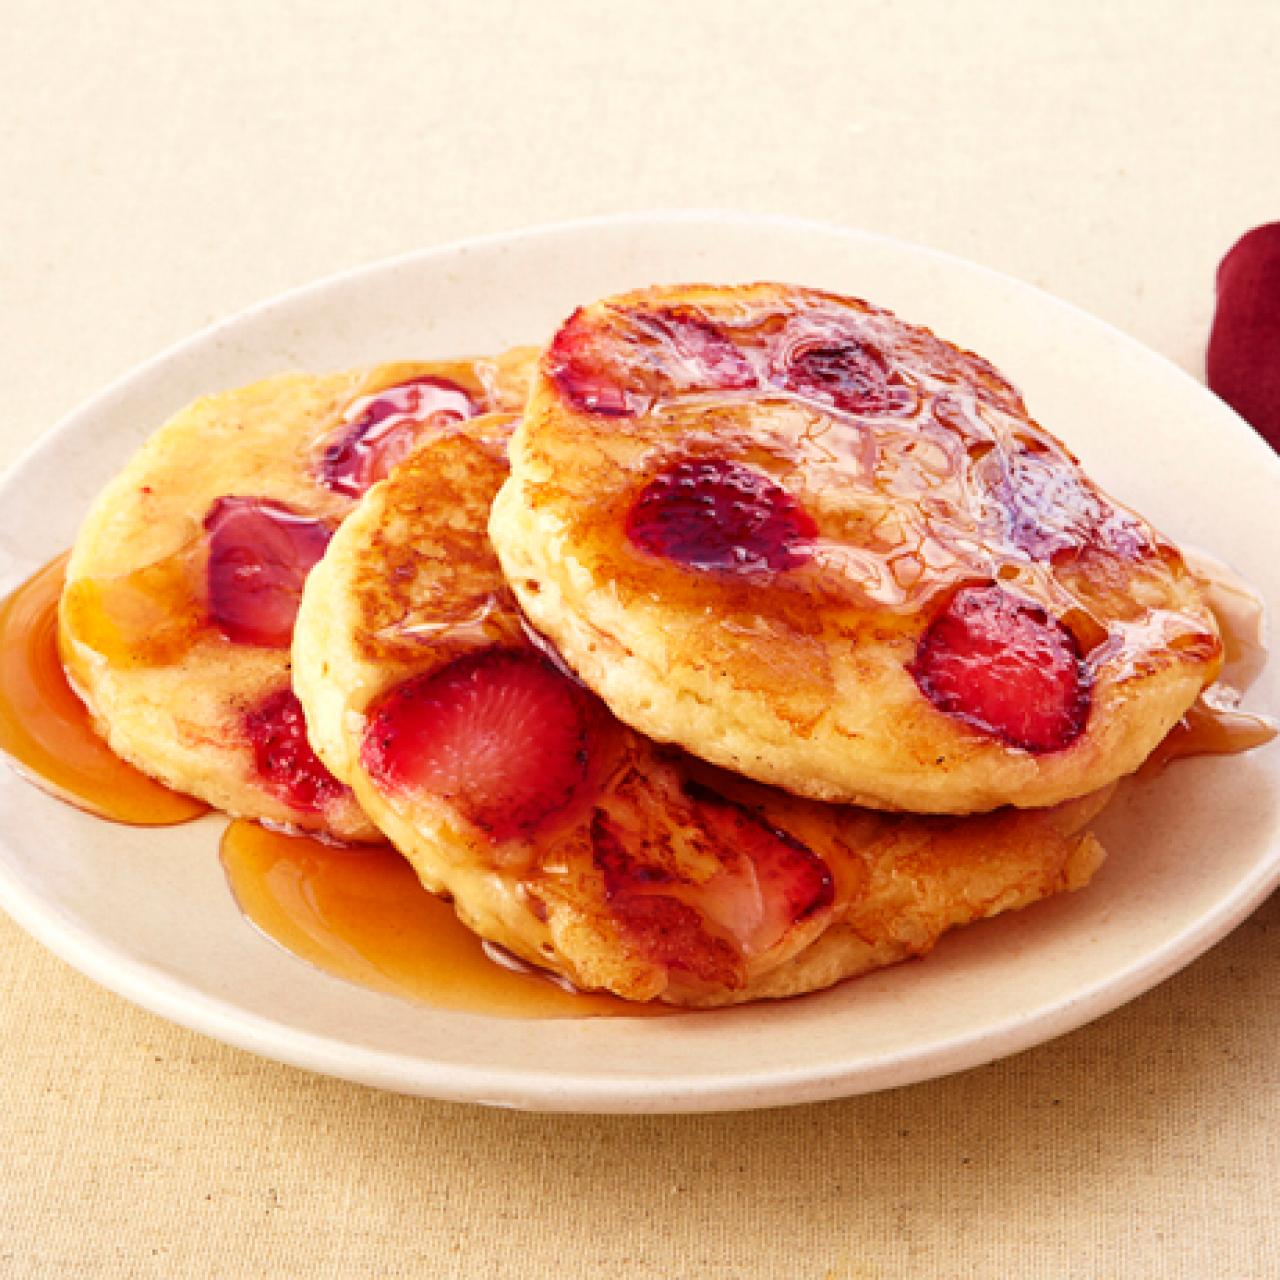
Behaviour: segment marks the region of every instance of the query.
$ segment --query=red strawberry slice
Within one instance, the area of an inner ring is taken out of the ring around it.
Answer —
[[[879,414],[907,411],[914,404],[909,388],[894,381],[883,353],[831,322],[808,320],[789,326],[782,335],[769,376],[773,385],[848,413]]]
[[[745,974],[741,957],[729,940],[707,929],[704,915],[694,906],[669,890],[687,890],[687,885],[669,871],[632,856],[626,829],[617,825],[605,812],[597,810],[593,817],[591,836],[594,863],[602,872],[610,916],[623,937],[638,954],[653,964],[688,975],[705,984],[736,990],[745,984]]]
[[[1048,450],[1023,449],[1012,452],[994,448],[979,464],[979,478],[996,499],[1005,535],[1013,545],[1038,559],[1060,563],[1093,550],[1131,560],[1150,556],[1156,550],[1151,531],[1133,514],[1114,507],[1083,477],[1069,459]]]
[[[793,569],[810,557],[806,545],[817,533],[817,525],[792,495],[759,470],[719,458],[683,458],[657,474],[641,491],[628,516],[625,529],[632,543],[642,550],[702,570],[756,571]]]
[[[565,678],[537,653],[491,648],[463,656],[442,668],[410,679],[386,692],[371,708],[361,752],[362,763],[376,783],[390,790],[428,793],[446,799],[461,815],[499,842],[530,835],[570,803],[586,778],[595,705],[583,689]]]
[[[443,378],[424,376],[406,381],[354,402],[343,417],[349,425],[339,438],[326,446],[320,462],[321,482],[333,491],[357,498],[376,482],[387,477],[429,430],[439,429],[474,416],[477,406],[468,392],[458,384]]]
[[[299,811],[315,812],[348,793],[348,789],[329,773],[313,751],[307,738],[302,708],[292,689],[286,687],[270,695],[244,716],[244,731],[252,747],[255,766],[264,787]]]
[[[324,522],[306,517],[284,505],[253,497],[221,497],[212,504],[203,520],[209,543],[207,579],[209,616],[226,638],[240,644],[274,648],[288,648],[305,577],[322,555],[333,532]]]
[[[725,872],[706,883],[702,904],[706,913],[731,932],[748,955],[764,953],[780,943],[793,928],[832,908],[835,899],[834,877],[826,863],[795,837],[764,822],[758,815],[694,782],[684,788],[694,804],[696,817],[717,844],[737,857],[725,859]]]
[[[650,404],[641,370],[629,363],[615,335],[591,321],[579,308],[558,331],[548,351],[546,369],[564,397],[580,412],[612,417],[634,416]]]
[[[578,411],[613,417],[633,416],[647,410],[654,401],[672,393],[747,389],[758,383],[749,359],[726,332],[705,317],[686,308],[669,308],[645,312],[622,313],[618,327],[606,327],[577,311],[558,332],[550,348],[547,369],[563,394]]]
[[[1009,746],[1035,752],[1055,751],[1071,744],[1084,729],[1090,705],[1089,680],[1076,639],[1066,627],[1035,604],[1014,597],[996,585],[961,588],[929,626],[920,641],[914,661],[908,667],[922,693],[939,709],[986,733],[1002,738]]]
[[[717,390],[741,390],[756,386],[757,378],[748,358],[725,331],[705,317],[687,308],[665,308],[654,312],[632,313],[632,321],[653,334],[663,346],[662,374],[675,389],[682,391]]]
[[[833,875],[825,863],[797,839],[700,784],[686,783],[684,791],[689,807],[676,806],[660,814],[660,836],[644,826],[630,827],[623,816],[597,810],[592,823],[593,862],[602,875],[611,916],[640,953],[653,962],[732,989],[744,981],[743,959],[753,959],[780,945],[795,928],[831,910],[835,894]],[[692,863],[684,865],[674,851],[686,842],[698,851]],[[662,821],[678,825],[662,830]]]

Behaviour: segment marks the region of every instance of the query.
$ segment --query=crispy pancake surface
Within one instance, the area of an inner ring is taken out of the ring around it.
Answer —
[[[1139,517],[1102,494],[1063,445],[1031,419],[1018,393],[988,362],[866,303],[787,285],[650,288],[583,307],[564,324],[544,355],[511,451],[511,476],[492,509],[491,536],[524,612],[623,721],[712,762],[803,795],[928,813],[1045,806],[1093,791],[1136,769],[1215,675],[1222,656],[1216,625],[1177,549]]]
[[[291,688],[289,644],[303,579],[358,496],[399,461],[423,435],[473,414],[523,402],[532,353],[516,351],[498,359],[393,364],[327,376],[289,374],[199,400],[162,426],[100,495],[81,527],[70,561],[60,611],[60,646],[67,671],[113,750],[151,775],[229,812],[356,840],[377,838],[353,797],[318,761],[307,743],[302,713]]]
[[[971,818],[901,816],[810,801],[729,774],[641,736],[616,720],[525,625],[486,536],[489,507],[508,471],[504,455],[513,419],[496,415],[458,426],[426,444],[369,494],[336,534],[306,584],[294,638],[294,677],[316,751],[434,891],[450,895],[462,920],[488,940],[587,989],[606,989],[629,999],[709,1006],[801,993],[929,950],[945,930],[1085,884],[1101,860],[1101,848],[1083,829],[1105,796],[1032,812],[1006,810]]]

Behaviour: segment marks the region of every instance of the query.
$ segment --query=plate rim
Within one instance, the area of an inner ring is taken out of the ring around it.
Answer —
[[[0,906],[31,936],[86,977],[154,1014],[224,1043],[289,1065],[365,1085],[438,1099],[549,1112],[665,1114],[738,1110],[803,1104],[906,1086],[983,1065],[1075,1030],[1141,995],[1198,958],[1259,907],[1280,882],[1280,840],[1225,895],[1164,944],[1030,1015],[1023,1013],[882,1056],[871,1066],[821,1066],[647,1079],[456,1064],[349,1043],[294,1028],[190,987],[152,964],[129,958],[26,888],[4,860],[0,860]],[[122,373],[38,435],[0,473],[0,492],[22,473],[140,382],[227,332],[283,306],[293,306],[371,276],[393,273],[424,261],[611,227],[732,223],[748,228],[833,237],[905,252],[970,272],[1082,320],[1140,358],[1160,364],[1249,438],[1261,464],[1280,476],[1280,460],[1237,413],[1180,365],[1101,318],[1039,287],[957,255],[890,235],[787,215],[711,209],[672,209],[616,213],[466,237],[347,268],[262,299],[179,340]],[[0,825],[0,842],[8,845],[11,835]]]
[[[1154,952],[1029,1016],[1019,1015],[932,1044],[887,1055],[852,1075],[833,1067],[797,1068],[764,1076],[743,1072],[712,1077],[676,1076],[654,1080],[456,1065],[349,1044],[281,1024],[185,986],[155,966],[124,957],[89,932],[24,893],[4,863],[0,861],[0,907],[31,936],[89,980],[157,1016],[228,1045],[286,1065],[354,1083],[408,1095],[505,1109],[578,1114],[683,1114],[765,1109],[827,1101],[909,1086],[986,1065],[1055,1039],[1125,1005],[1192,963],[1258,908],[1280,881],[1280,857],[1245,880],[1249,892],[1233,894]]]
[[[1111,337],[1147,359],[1161,363],[1233,419],[1235,429],[1249,439],[1262,465],[1280,470],[1280,457],[1262,441],[1255,430],[1228,404],[1173,359],[1084,308],[1034,284],[958,254],[890,234],[786,214],[752,212],[711,207],[684,207],[620,212],[559,220],[458,238],[340,269],[253,302],[179,339],[122,372],[44,429],[0,470],[0,487],[8,483],[11,472],[24,468],[82,417],[96,413],[135,381],[223,333],[284,304],[292,304],[363,277],[396,270],[412,263],[510,243],[615,226],[709,222],[729,222],[744,226],[771,227],[880,244],[980,274],[1036,298],[1109,333]]]

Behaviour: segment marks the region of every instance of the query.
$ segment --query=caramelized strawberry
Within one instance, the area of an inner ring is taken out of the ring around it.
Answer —
[[[996,472],[991,484],[1006,536],[1013,545],[1040,560],[1054,559],[1055,565],[1092,549],[1132,560],[1152,554],[1156,548],[1151,530],[1137,517],[1105,500],[1066,458],[1052,452],[1025,449],[1008,455],[994,449],[980,464],[980,472]]]
[[[696,783],[688,783],[685,792],[693,802],[696,818],[719,846],[737,856],[726,860],[726,878],[738,881],[738,894],[728,893],[729,883],[719,887],[713,880],[708,886],[707,911],[735,936],[749,955],[764,952],[779,943],[793,928],[830,908],[834,902],[834,880],[827,864],[794,836],[763,821],[758,815]]]
[[[726,939],[707,932],[703,918],[695,908],[672,896],[659,894],[645,895],[623,894],[614,899],[611,905],[613,916],[637,951],[650,962],[687,975],[703,984],[734,990],[745,986],[745,972],[741,958]]]
[[[465,388],[447,379],[425,376],[411,379],[354,402],[343,417],[348,429],[325,447],[320,463],[320,480],[331,490],[357,498],[376,482],[385,478],[428,432],[475,416],[476,404]]]
[[[275,648],[288,648],[305,578],[324,551],[333,531],[323,522],[302,515],[282,504],[254,497],[223,497],[215,501],[204,517],[209,542],[207,581],[210,619],[226,638],[236,643]]]
[[[589,695],[536,653],[492,648],[468,654],[437,670],[410,679],[382,695],[371,708],[361,752],[362,763],[376,783],[389,790],[427,793],[446,799],[463,817],[499,842],[530,835],[571,801],[586,778],[591,731],[596,709]]]
[[[698,784],[685,784],[684,802],[663,807],[656,830],[625,810],[595,813],[591,829],[593,860],[602,877],[610,914],[631,945],[647,960],[713,984],[736,989],[746,981],[746,964],[779,946],[798,928],[816,921],[834,905],[834,881],[828,866],[796,838],[764,822],[759,816]]]
[[[903,412],[912,406],[914,398],[907,387],[892,378],[883,353],[837,324],[818,318],[807,318],[787,326],[777,346],[768,380],[774,385],[792,393],[847,412],[866,415]]]
[[[628,516],[625,529],[632,543],[642,550],[702,570],[784,570],[794,568],[809,558],[805,545],[818,533],[814,521],[788,492],[763,473],[748,466],[718,458],[689,458],[676,462],[657,474],[641,491]]]
[[[316,812],[348,791],[323,765],[313,751],[307,738],[302,708],[291,688],[286,687],[270,695],[244,715],[244,731],[252,748],[256,769],[265,788],[299,811]]]
[[[742,390],[756,385],[757,379],[748,357],[723,329],[688,307],[628,313],[616,329],[603,326],[579,311],[558,332],[550,349],[547,368],[563,395],[580,411],[613,417],[634,416],[666,395],[719,390]]]
[[[1009,746],[1035,752],[1047,752],[1067,747],[1083,732],[1090,701],[1088,677],[1076,639],[1068,629],[1039,606],[1014,597],[996,585],[961,588],[925,631],[909,669],[921,691],[939,709],[986,733],[1002,738]]]
[[[659,345],[660,369],[663,377],[673,390],[684,392],[747,389],[756,385],[757,379],[750,361],[725,330],[692,309],[680,307],[633,313],[630,320],[655,337]]]
[[[602,872],[610,916],[622,935],[640,956],[653,964],[686,975],[703,984],[737,990],[746,983],[742,958],[729,940],[707,929],[704,916],[696,907],[658,886],[684,888],[668,870],[632,856],[627,847],[628,836],[601,810],[593,816],[591,835],[594,862]]]
[[[612,417],[630,416],[642,412],[650,402],[641,369],[630,364],[614,335],[592,322],[579,308],[557,332],[548,351],[546,369],[563,395],[578,411]]]

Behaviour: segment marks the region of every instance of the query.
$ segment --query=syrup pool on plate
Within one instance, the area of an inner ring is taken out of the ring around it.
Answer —
[[[202,802],[162,786],[115,755],[94,729],[88,712],[67,681],[57,649],[57,611],[67,557],[63,555],[52,561],[0,603],[0,750],[26,778],[68,803],[109,820],[140,826],[167,826],[189,821],[208,811]]]
[[[654,1012],[611,997],[564,990],[546,977],[490,950],[457,920],[451,906],[425,891],[407,862],[388,847],[346,848],[271,832],[251,822],[234,821],[223,838],[223,862],[237,901],[250,921],[287,950],[329,972],[363,985],[443,1007],[502,1016],[545,1017],[632,1015]],[[162,786],[115,755],[94,729],[88,711],[67,681],[58,653],[57,613],[67,556],[62,555],[36,573],[0,604],[0,749],[24,777],[62,800],[104,819],[140,826],[176,825],[209,812],[205,803]]]
[[[1268,658],[1263,631],[1265,605],[1258,593],[1224,563],[1202,551],[1183,550],[1189,566],[1203,585],[1209,605],[1218,622],[1224,644],[1224,664],[1216,682],[1205,691],[1143,765],[1140,773],[1148,776],[1163,769],[1171,761],[1195,756],[1236,754],[1270,743],[1278,734],[1274,719],[1239,708],[1240,697],[1259,676]]]
[[[387,846],[338,846],[269,830],[241,819],[230,824],[222,840],[222,861],[235,898],[246,917],[275,942],[327,972],[362,985],[441,1007],[500,1016],[540,1017],[635,1016],[669,1011],[656,1006],[629,1004],[613,996],[575,992],[490,947],[459,922],[451,905],[423,889],[409,863]]]

